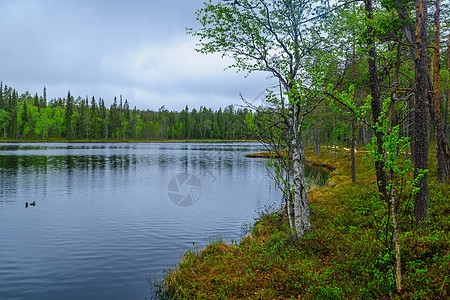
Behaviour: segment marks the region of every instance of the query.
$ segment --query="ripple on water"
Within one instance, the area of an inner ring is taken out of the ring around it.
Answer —
[[[241,233],[241,224],[252,222],[257,210],[262,209],[264,205],[279,202],[280,196],[276,189],[270,189],[271,181],[266,175],[265,162],[244,158],[245,152],[258,152],[258,144],[247,143],[227,144],[42,144],[21,144],[9,145],[0,143],[0,255],[0,299],[141,299],[148,295],[148,280],[161,276],[163,270],[179,259],[186,249],[206,245],[208,238],[220,231],[225,240],[238,239]],[[176,175],[185,172],[195,175],[203,185],[200,199],[192,207],[180,208],[173,204],[168,197],[168,182]],[[36,207],[24,208],[24,202],[36,199]]]

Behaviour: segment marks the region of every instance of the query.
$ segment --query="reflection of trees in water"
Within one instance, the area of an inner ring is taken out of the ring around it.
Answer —
[[[180,169],[203,176],[213,181],[222,176],[233,178],[233,174],[243,178],[250,175],[248,171],[255,162],[251,159],[245,158],[245,153],[255,151],[253,146],[228,145],[184,145],[180,148],[176,147],[172,149],[167,145],[154,149],[149,147],[152,151],[136,153],[128,150],[139,146],[128,147],[93,145],[21,145],[0,145],[0,202],[4,202],[22,192],[33,194],[38,186],[59,185],[70,193],[76,181],[86,185],[104,185],[108,180],[119,186],[125,184],[134,177],[128,178],[129,173],[141,169],[148,172],[158,172],[162,173],[171,172],[175,169]],[[105,153],[86,150],[106,149]]]
[[[63,181],[66,190],[70,195],[74,180],[85,180],[87,185],[87,179],[91,176],[96,184],[100,184],[104,179],[104,170],[108,169],[119,175],[127,174],[131,166],[140,163],[136,158],[132,159],[129,154],[117,155],[60,155],[56,156],[38,155],[0,155],[0,202],[15,202],[14,197],[17,193],[19,189],[26,194],[33,194],[35,188],[40,186],[46,188],[48,177],[50,173]],[[10,148],[18,149],[18,147],[11,146]],[[5,147],[0,148],[5,150]]]
[[[17,173],[18,157],[0,156],[0,202],[7,202],[12,201],[12,196],[16,193],[18,184]]]
[[[72,155],[50,156],[0,156],[0,172],[31,172],[46,172],[49,170],[69,170],[67,171],[78,170],[103,169],[108,166],[111,169],[120,169],[125,170],[129,169],[131,164],[137,164],[137,159],[130,159],[130,155],[126,154],[127,155],[112,155],[108,156],[104,155]]]
[[[48,169],[48,159],[44,156],[32,156],[28,155],[24,156],[11,156],[5,155],[0,157],[0,202],[15,202],[15,197],[19,191],[19,189],[26,195],[30,195],[30,197],[36,197],[35,188],[44,186],[44,188],[40,194],[45,195],[46,191],[45,187],[46,185]]]
[[[239,172],[246,174],[248,170],[249,164],[253,163],[253,160],[245,157],[245,154],[256,150],[252,148],[239,147],[239,145],[227,145],[216,147],[218,146],[205,147],[205,146],[194,149],[197,153],[196,155],[189,155],[189,163],[192,171],[197,171],[201,176],[210,177],[214,182],[219,177],[226,175],[232,175]]]

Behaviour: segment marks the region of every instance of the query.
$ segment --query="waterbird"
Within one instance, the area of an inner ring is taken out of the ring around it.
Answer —
[[[28,202],[26,202],[25,205],[26,209],[28,206]]]
[[[36,204],[36,202],[34,201],[29,204],[31,206],[35,206]]]

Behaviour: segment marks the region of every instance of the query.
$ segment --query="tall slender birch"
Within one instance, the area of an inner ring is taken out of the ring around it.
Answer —
[[[302,126],[305,117],[317,106],[320,99],[315,87],[322,84],[320,70],[325,63],[321,60],[315,58],[315,53],[325,50],[324,40],[319,23],[327,8],[323,1],[309,0],[235,0],[233,1],[220,1],[214,4],[210,1],[201,9],[197,12],[197,19],[201,24],[200,29],[188,29],[188,33],[199,38],[198,51],[206,54],[211,53],[220,53],[233,59],[230,67],[249,73],[257,71],[268,72],[280,82],[285,92],[285,98],[288,115],[286,131],[289,135],[290,146],[293,168],[292,178],[295,224],[296,234],[300,237],[311,230],[310,211],[306,191],[304,168],[305,158],[305,145],[302,134]]]

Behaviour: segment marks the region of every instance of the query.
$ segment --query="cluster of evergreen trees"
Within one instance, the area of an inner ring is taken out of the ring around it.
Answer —
[[[41,97],[36,93],[33,97],[28,91],[21,95],[14,89],[2,83],[0,87],[0,137],[7,139],[79,139],[102,140],[153,139],[247,139],[252,136],[244,123],[246,114],[250,111],[246,109],[235,109],[232,105],[216,111],[201,106],[199,110],[186,108],[180,112],[168,111],[163,105],[158,111],[131,109],[127,100],[123,101],[122,96],[115,98],[111,106],[107,108],[103,99],[87,98],[79,97],[75,99],[68,91],[67,97],[48,100],[45,86]]]

